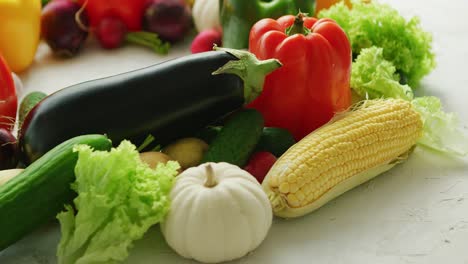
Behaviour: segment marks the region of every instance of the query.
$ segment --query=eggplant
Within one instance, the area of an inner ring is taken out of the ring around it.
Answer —
[[[253,100],[261,91],[266,74],[281,66],[277,60],[258,61],[250,52],[224,49],[185,56],[141,69],[113,76],[81,83],[65,88],[46,97],[28,113],[19,132],[19,145],[21,153],[21,159],[25,164],[29,164],[57,145],[75,136],[89,134],[106,134],[117,146],[124,138],[137,145],[141,144],[147,136],[152,135],[158,143],[164,145],[178,138],[190,135],[207,125],[240,108],[247,102]]]

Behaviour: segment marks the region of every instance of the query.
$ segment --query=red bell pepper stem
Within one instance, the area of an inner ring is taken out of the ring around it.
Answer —
[[[304,18],[307,17],[307,14],[299,11],[298,15],[295,16],[294,24],[291,27],[287,28],[286,33],[289,36],[296,34],[300,34],[307,35],[311,32],[310,31],[308,28],[304,27]]]

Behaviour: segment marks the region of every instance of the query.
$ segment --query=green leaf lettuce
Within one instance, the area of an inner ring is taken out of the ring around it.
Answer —
[[[432,50],[432,37],[430,33],[426,32],[421,28],[419,19],[414,17],[407,20],[399,14],[397,10],[388,5],[373,1],[367,4],[360,1],[353,1],[353,8],[349,9],[343,2],[337,4],[326,10],[321,11],[318,15],[321,18],[326,17],[335,20],[343,29],[346,33],[351,43],[354,57],[360,54],[363,49],[375,46],[383,49],[383,57],[394,65],[398,73],[402,73],[407,79],[410,86],[414,88],[419,84],[420,80],[432,70],[435,66],[435,56]]]
[[[57,251],[58,263],[68,264],[103,263],[116,263],[122,261],[126,258],[134,240],[140,239],[151,226],[161,221],[169,209],[169,194],[179,166],[176,162],[169,162],[165,165],[161,164],[154,170],[150,168],[140,160],[136,147],[128,141],[123,141],[118,148],[113,148],[110,152],[102,151],[93,151],[89,146],[83,145],[76,146],[75,150],[80,154],[75,168],[76,180],[71,187],[79,194],[74,201],[77,212],[76,216],[72,206],[67,206],[67,211],[60,213],[57,217],[60,222],[62,237]]]
[[[377,98],[396,98],[408,100],[412,100],[414,96],[411,87],[399,84],[399,76],[395,73],[396,69],[392,63],[384,59],[382,48],[372,47],[361,50],[360,54],[352,65],[351,82],[351,86],[358,95],[364,98],[374,99]]]
[[[395,68],[391,62],[384,59],[381,48],[371,47],[362,50],[360,54],[352,64],[351,85],[356,94],[363,98],[368,99],[397,98],[411,101],[415,110],[420,113],[424,125],[422,135],[418,142],[418,144],[446,154],[463,156],[467,154],[468,146],[468,138],[465,131],[461,127],[457,117],[454,113],[448,113],[444,112],[439,98],[431,96],[427,96],[414,98],[414,94],[409,86],[400,84],[395,73]]]

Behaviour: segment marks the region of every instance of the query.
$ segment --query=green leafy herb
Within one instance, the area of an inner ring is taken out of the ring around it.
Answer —
[[[336,4],[329,9],[321,11],[318,16],[330,18],[336,21],[344,30],[347,34],[350,40],[354,57],[360,54],[362,50],[374,46],[379,47],[383,49],[383,57],[394,65],[397,71],[402,73],[407,77],[409,85],[414,88],[419,84],[420,80],[432,70],[435,66],[435,56],[432,50],[432,37],[430,33],[426,32],[421,28],[419,19],[416,17],[407,20],[400,15],[397,10],[388,5],[375,2],[367,3],[360,1],[353,1],[353,8],[349,9],[343,2]]]
[[[62,237],[59,245],[57,254],[59,263],[67,264],[72,263],[80,264],[91,263],[116,263],[125,259],[134,240],[140,239],[151,226],[161,221],[168,211],[169,207],[169,193],[179,166],[176,162],[169,162],[165,165],[160,163],[154,171],[140,160],[136,147],[128,141],[123,141],[119,147],[113,149],[109,152],[103,151],[93,151],[89,146],[83,145],[76,146],[75,150],[80,154],[75,168],[76,180],[71,187],[79,194],[74,201],[77,212],[76,216],[72,206],[67,206],[67,211],[61,213],[56,217],[60,220]]]

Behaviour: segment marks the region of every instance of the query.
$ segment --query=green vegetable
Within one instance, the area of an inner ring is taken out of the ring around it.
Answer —
[[[47,96],[45,93],[39,91],[35,91],[26,95],[22,101],[20,105],[19,112],[19,124],[23,124],[24,119],[32,108],[35,106],[43,99]]]
[[[399,82],[399,78],[394,65],[390,62],[384,59],[382,48],[373,47],[362,50],[360,54],[352,64],[351,79],[351,86],[358,95],[364,98],[374,99],[375,98],[397,98],[409,100],[413,99],[414,95],[411,88],[407,85],[401,85]]]
[[[409,85],[414,88],[419,84],[420,80],[432,70],[435,66],[435,56],[432,50],[432,37],[430,33],[426,32],[421,28],[419,19],[416,17],[407,20],[400,15],[397,10],[385,4],[380,4],[375,1],[368,3],[364,3],[361,1],[353,1],[351,10],[342,2],[331,7],[330,9],[321,11],[318,15],[321,18],[325,17],[333,19],[342,27],[349,37],[352,47],[354,57],[360,54],[361,50],[374,46],[382,48],[384,58],[389,61],[395,66],[397,71],[402,73],[407,77]]]
[[[249,33],[252,26],[258,21],[263,18],[271,18],[275,19],[281,16],[291,14],[296,14],[300,11],[311,14],[314,14],[315,4],[315,0],[258,0],[220,0],[220,17],[223,33],[223,37],[222,41],[223,47],[229,48],[240,49],[248,48],[249,42]]]
[[[218,126],[209,126],[202,129],[197,133],[196,133],[194,137],[198,138],[204,141],[208,144],[212,144],[211,143],[216,137],[219,133],[221,131],[222,127]]]
[[[176,162],[170,161],[165,165],[160,163],[154,170],[140,160],[136,147],[128,141],[123,141],[119,147],[113,149],[109,152],[101,151],[94,151],[87,146],[81,145],[74,148],[78,153],[78,161],[75,168],[76,180],[72,187],[79,195],[74,201],[77,212],[76,216],[72,206],[67,206],[67,211],[61,213],[56,217],[60,220],[62,236],[57,253],[59,263],[67,264],[72,263],[80,264],[91,263],[115,263],[124,260],[128,255],[128,251],[134,241],[142,237],[149,227],[161,221],[169,209],[169,193],[179,166]]]
[[[271,153],[277,157],[279,157],[296,142],[292,134],[288,130],[280,128],[272,127],[264,127],[263,132],[254,152],[266,151]]]
[[[73,147],[77,144],[86,144],[93,148],[100,150],[107,150],[111,148],[111,142],[106,136],[100,135],[86,135],[76,137],[66,141],[58,145],[34,162],[18,175],[4,184],[0,186],[0,251],[47,222],[54,218],[55,215],[63,209],[63,205],[72,201],[75,195],[73,191],[70,190],[69,185],[75,180],[74,170],[78,157],[77,153],[73,153]]]
[[[423,136],[418,140],[418,144],[425,146],[440,152],[454,155],[465,156],[468,152],[468,138],[466,132],[461,127],[458,119],[456,113],[448,113],[444,112],[439,98],[431,96],[426,96],[424,97],[418,97],[412,101],[413,106],[421,115],[424,123]]]
[[[253,109],[243,109],[236,113],[229,119],[216,137],[211,143],[203,158],[201,163],[210,162],[227,162],[241,167],[245,166],[249,158],[256,146],[262,134],[264,123],[262,115],[257,111]]]
[[[450,155],[466,155],[468,152],[468,138],[465,132],[461,128],[455,113],[445,113],[442,108],[441,102],[437,97],[427,96],[414,98],[411,88],[407,85],[403,85],[399,83],[395,74],[395,67],[388,61],[383,58],[381,48],[371,47],[373,48],[363,49],[361,53],[356,59],[352,67],[351,86],[356,93],[362,97],[370,99],[387,98],[399,98],[411,101],[416,110],[420,113],[424,123],[423,136],[418,140],[418,144]]]

